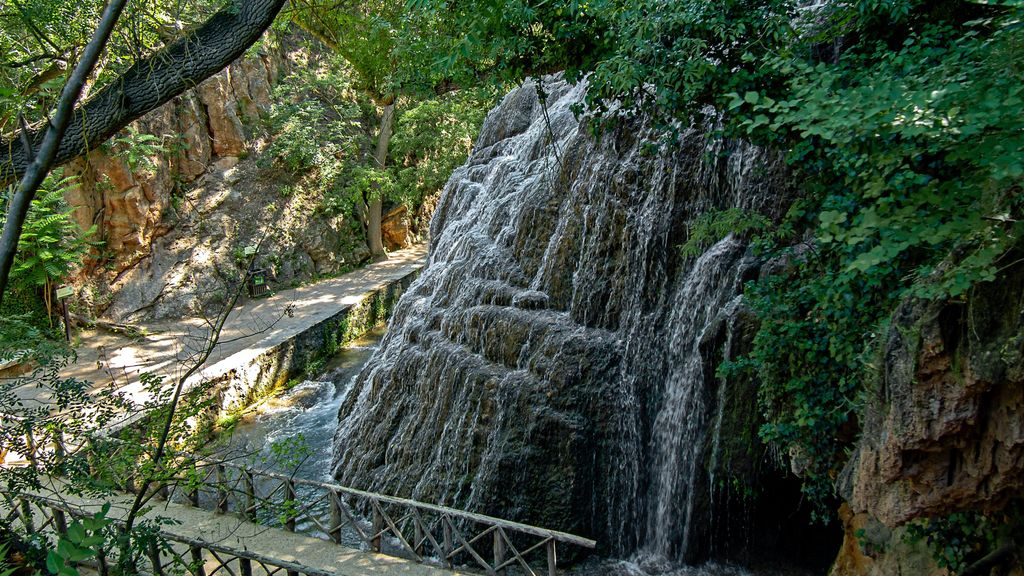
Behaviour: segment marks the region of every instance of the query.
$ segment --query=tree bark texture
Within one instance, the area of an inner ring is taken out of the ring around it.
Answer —
[[[19,115],[21,130],[18,141],[22,147],[25,158],[24,173],[9,203],[0,240],[0,304],[6,290],[12,269],[17,247],[32,200],[52,167],[63,137],[73,117],[74,106],[80,95],[87,78],[96,64],[114,29],[128,0],[112,0],[105,7],[97,28],[61,92],[54,114],[39,131],[41,134],[38,145],[33,144],[28,137],[23,118]],[[50,314],[50,279],[46,281],[47,313]]]
[[[55,165],[64,163],[98,146],[132,121],[163,104],[221,70],[244,53],[270,25],[287,0],[237,0],[229,6],[215,14],[196,30],[190,31],[155,54],[138,62],[76,109],[57,150]],[[23,138],[19,135],[0,143],[0,186],[7,185],[24,174],[30,160],[23,142],[28,141],[34,149],[39,147],[47,126],[43,123]]]
[[[368,212],[367,241],[373,260],[382,260],[387,258],[383,243],[382,232],[382,195],[378,193],[368,204]],[[393,130],[395,109],[394,100],[383,107],[380,130],[375,152],[375,160],[378,168],[382,170],[385,168],[390,138]]]

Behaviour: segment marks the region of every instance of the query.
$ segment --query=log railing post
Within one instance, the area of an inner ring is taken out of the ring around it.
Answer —
[[[163,565],[160,556],[160,551],[157,542],[154,541],[149,543],[147,548],[147,552],[152,568],[154,576],[164,576]]]
[[[375,552],[380,553],[382,548],[382,533],[384,524],[382,512],[380,509],[380,503],[376,501],[372,501],[372,540],[371,547]]]
[[[255,522],[256,518],[256,509],[255,486],[253,475],[251,471],[247,468],[242,468],[241,471],[245,494],[245,499],[243,515],[249,521]]]
[[[341,530],[343,514],[341,508],[342,504],[340,495],[336,490],[332,490],[328,493],[330,514],[329,525],[329,537],[336,545],[341,543],[342,530]]]
[[[55,459],[59,464],[63,460],[66,455],[65,444],[65,440],[63,435],[63,431],[59,429],[55,429],[53,433],[53,444]]]
[[[239,557],[239,568],[241,576],[252,576],[253,574],[251,561],[247,558],[243,558]]]
[[[205,565],[204,563],[202,549],[198,546],[192,545],[190,549],[192,573],[196,576],[206,576]]]
[[[38,464],[36,452],[37,450],[34,435],[31,426],[29,426],[25,433],[26,455],[25,455],[28,461],[33,468],[38,468]]]
[[[549,539],[546,544],[547,552],[548,576],[556,576],[557,572],[557,567],[556,569],[557,562],[556,541],[553,539]]]
[[[106,551],[102,546],[97,552],[97,557],[98,569],[100,576],[108,576],[110,571],[109,572],[109,567],[107,562]]]
[[[453,549],[452,540],[452,530],[450,520],[446,514],[441,517],[443,536],[443,548],[444,560],[450,569],[453,565],[451,554]]]
[[[59,535],[63,535],[67,533],[67,526],[66,517],[64,511],[55,507],[51,507],[51,514],[54,520],[54,526]]]
[[[504,574],[506,569],[500,566],[505,562],[505,554],[506,550],[504,536],[502,529],[497,526],[493,532],[493,572],[496,574]]]
[[[30,502],[25,498],[20,498],[20,514],[23,525],[27,534],[31,535],[35,532],[33,516]]]
[[[413,544],[415,553],[422,558],[424,554],[424,547],[425,537],[423,525],[419,515],[414,516],[414,540]]]
[[[194,486],[188,491],[188,502],[194,507],[198,507],[199,503],[199,487],[202,483],[198,481],[198,469],[195,461],[193,460],[190,465],[193,478],[196,482]]]
[[[89,477],[94,479],[97,478],[99,472],[96,463],[96,445],[93,438],[89,437],[86,441],[86,458],[88,473]]]
[[[216,478],[217,490],[216,488],[217,498],[216,511],[219,513],[225,513],[228,509],[228,497],[226,471],[225,467],[221,462],[216,465]]]
[[[291,478],[285,479],[285,500],[286,514],[285,529],[291,532],[294,532],[296,528],[296,495],[294,482]]]

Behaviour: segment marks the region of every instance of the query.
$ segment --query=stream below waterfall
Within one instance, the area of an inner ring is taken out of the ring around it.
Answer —
[[[386,329],[380,326],[340,350],[313,379],[301,382],[284,393],[266,400],[254,410],[245,414],[235,426],[223,452],[239,458],[255,459],[266,469],[304,479],[328,482],[333,481],[330,475],[332,437],[337,427],[338,408],[352,382],[377,349]]]

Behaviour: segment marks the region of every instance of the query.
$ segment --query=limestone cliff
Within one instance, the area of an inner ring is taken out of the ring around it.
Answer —
[[[251,128],[248,132],[239,114],[248,115],[250,122],[270,107],[270,90],[289,66],[285,48],[276,47],[240,59],[206,81],[136,121],[109,144],[71,162],[65,168],[65,174],[76,176],[78,184],[66,200],[76,209],[75,216],[83,230],[96,224],[104,242],[108,265],[118,273],[133,265],[148,252],[153,240],[169,231],[166,217],[174,197],[209,171],[211,163],[220,158],[237,157],[250,151]],[[152,136],[157,140],[141,141],[140,136]],[[136,151],[139,141],[149,146]]]
[[[118,322],[134,322],[203,314],[218,308],[231,288],[245,274],[245,248],[265,240],[255,265],[267,271],[275,287],[287,287],[358,266],[367,256],[361,223],[348,215],[317,213],[317,196],[297,183],[305,176],[267,168],[274,160],[264,156],[271,138],[264,120],[273,104],[273,87],[294,67],[317,67],[317,56],[308,53],[295,38],[286,36],[243,57],[196,87],[141,118],[107,144],[66,166],[65,174],[77,176],[77,184],[66,197],[83,229],[96,225],[100,244],[78,276],[78,305],[85,313],[100,315]],[[416,239],[409,229],[410,216],[398,208],[389,213],[384,228],[388,249],[396,249]]]
[[[905,543],[906,523],[931,518],[941,518],[955,512],[981,512],[996,516],[1024,499],[1024,267],[1017,264],[998,282],[979,284],[967,299],[944,302],[905,301],[897,309],[883,347],[882,373],[865,410],[860,447],[848,466],[842,484],[849,505],[844,510],[848,541],[834,574],[890,574],[916,566],[914,573],[940,573],[924,547]],[[997,545],[1024,546],[1024,542],[1001,542]],[[854,532],[862,530],[859,542]]]

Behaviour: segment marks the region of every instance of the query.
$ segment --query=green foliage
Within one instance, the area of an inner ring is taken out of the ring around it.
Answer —
[[[851,428],[855,426],[866,361],[873,351],[872,344],[900,292],[888,288],[899,284],[900,276],[894,265],[879,266],[849,282],[839,279],[834,266],[841,256],[832,251],[803,248],[785,251],[781,257],[790,260],[786,270],[748,286],[747,300],[762,322],[750,354],[737,362],[723,366],[725,374],[748,370],[761,381],[758,400],[766,421],[759,432],[763,440],[785,448],[804,480],[804,491],[816,508],[817,519],[825,520],[831,516],[830,498],[833,494],[833,483],[845,461],[847,444],[853,439]]]
[[[9,555],[9,543],[5,542],[0,542],[0,576],[12,576],[17,571],[18,567],[9,562],[8,563]]]
[[[1024,233],[1024,120],[1019,112],[1024,94],[1024,3],[916,0],[831,2],[808,8],[793,0],[645,0],[584,3],[495,0],[479,3],[419,1],[451,16],[461,42],[450,57],[467,69],[495,66],[514,75],[545,71],[549,56],[571,71],[590,71],[587,108],[603,122],[643,112],[664,127],[669,140],[681,128],[704,120],[709,106],[717,109],[718,136],[740,138],[785,152],[802,195],[780,231],[762,233],[757,247],[778,273],[748,287],[747,295],[762,322],[752,353],[722,370],[745,370],[760,380],[759,403],[767,421],[760,435],[790,455],[822,517],[828,517],[834,481],[857,434],[858,399],[872,377],[874,342],[901,297],[962,298],[979,282],[997,281]],[[683,253],[691,256],[728,232],[757,232],[760,227],[734,213],[709,213],[692,222]],[[537,39],[560,25],[562,15],[586,12],[572,33],[600,37],[585,59],[547,49]]]
[[[569,68],[571,76],[589,70],[612,50],[617,39],[612,31],[614,24],[623,14],[623,6],[631,4],[622,0],[556,0],[541,2],[526,0],[408,0],[409,7],[425,14],[424,18],[434,24],[434,36],[430,37],[435,55],[431,60],[436,72],[459,83],[470,85],[486,78],[498,82],[517,81],[527,75]]]
[[[84,238],[94,233],[94,228],[83,233],[74,221],[72,215],[74,210],[69,208],[63,200],[68,188],[74,186],[72,178],[63,178],[58,170],[46,180],[33,200],[20,238],[18,256],[11,275],[12,281],[24,285],[41,286],[62,280],[76,266],[80,263],[88,245]]]
[[[932,553],[933,558],[938,566],[947,570],[954,576],[961,573],[975,562],[1013,539],[1024,526],[1024,520],[1019,503],[1005,507],[1003,511],[996,513],[984,513],[976,510],[957,512],[945,516],[915,521],[909,524],[906,538],[911,543],[925,541]]]
[[[29,314],[37,328],[51,327],[49,319],[52,312],[52,293],[54,286],[64,281],[81,262],[90,245],[88,237],[94,234],[95,227],[83,232],[73,220],[73,209],[69,208],[63,198],[74,185],[73,178],[64,178],[60,170],[55,170],[43,183],[32,202],[24,225],[2,310],[3,314]],[[0,204],[7,205],[7,191],[0,193]],[[6,221],[5,213],[0,215],[0,227]]]
[[[99,551],[106,541],[104,533],[112,522],[106,517],[111,505],[107,503],[91,517],[77,519],[70,523],[65,534],[59,535],[56,547],[49,550],[46,556],[46,566],[49,573],[59,576],[78,576],[79,572],[74,566],[96,557]]]
[[[457,91],[433,98],[410,102],[408,109],[400,109],[389,148],[389,159],[384,170],[377,167],[372,157],[375,132],[371,118],[375,113],[370,102],[353,88],[352,71],[343,58],[333,56],[317,67],[296,72],[277,87],[267,126],[274,137],[267,152],[279,169],[295,174],[316,176],[282,188],[282,196],[291,199],[299,196],[299,187],[317,197],[315,209],[327,215],[346,214],[368,199],[380,197],[387,201],[404,203],[411,209],[417,208],[424,198],[440,190],[456,166],[465,161],[484,117],[496,97],[492,91]]]
[[[0,4],[0,87],[0,132],[9,133],[15,129],[17,113],[24,113],[29,124],[44,117],[54,104],[65,80],[94,31],[106,2],[102,0],[84,0],[72,2],[61,0],[11,0]],[[101,65],[96,69],[92,91],[102,87],[143,57],[162,47],[168,40],[204,20],[223,3],[219,0],[190,0],[179,2],[167,2],[163,0],[134,0],[128,3],[106,47]]]
[[[351,82],[345,67],[335,60],[327,62],[318,69],[300,69],[280,83],[275,89],[269,120],[269,128],[274,138],[267,152],[278,166],[295,174],[315,170],[319,172],[325,187],[330,187],[343,169],[344,163],[357,159],[368,144],[360,126],[364,113],[350,87]]]
[[[295,72],[275,88],[275,100],[271,108],[268,128],[274,136],[267,154],[278,168],[292,174],[308,176],[299,184],[283,186],[282,197],[297,198],[303,186],[316,197],[315,209],[329,215],[351,211],[353,204],[343,195],[351,167],[360,164],[371,142],[362,126],[369,112],[365,104],[351,88],[350,72],[342,59],[334,58],[323,62],[318,68],[304,69]]]
[[[1023,127],[1018,110],[1024,69],[1008,63],[1021,61],[1022,31],[1012,23],[1018,14],[969,23],[937,22],[921,25],[894,39],[890,32],[906,19],[926,20],[921,3],[907,2],[894,13],[874,12],[869,19],[887,27],[884,41],[867,37],[832,63],[766,55],[761,60],[774,76],[787,78],[777,90],[728,94],[733,130],[760,143],[788,147],[788,159],[804,182],[807,227],[816,232],[813,244],[780,275],[751,287],[749,293],[763,323],[748,361],[761,379],[761,403],[768,421],[761,434],[806,461],[805,491],[824,508],[855,429],[858,397],[871,375],[870,349],[899,298],[909,295],[928,298],[960,298],[976,283],[997,280],[1007,253],[1021,238]],[[870,12],[874,4],[862,2],[859,9]]]
[[[680,247],[680,253],[685,257],[696,257],[709,247],[724,238],[730,233],[740,235],[752,232],[760,232],[766,230],[771,223],[768,219],[759,214],[735,208],[730,208],[725,210],[715,211],[709,211],[701,214],[689,225],[687,239]]]
[[[493,91],[478,91],[464,90],[421,101],[402,113],[397,120],[395,133],[390,144],[390,154],[393,159],[396,187],[393,199],[414,208],[426,197],[442,188],[454,170],[465,161],[472,148],[484,118],[496,98]]]
[[[124,159],[130,170],[134,173],[140,169],[150,171],[154,169],[153,157],[165,154],[169,151],[169,147],[164,145],[163,138],[155,135],[141,133],[133,126],[128,127],[126,135],[114,137],[103,145],[109,150],[116,150],[115,155]]]
[[[364,198],[369,200],[394,196],[396,185],[390,171],[370,166],[356,166],[349,171],[349,178],[344,190],[345,195],[351,198],[353,202],[359,201]]]
[[[824,244],[844,244],[855,249],[843,263],[845,275],[853,277],[908,253],[917,253],[913,277],[929,280],[915,284],[914,293],[926,297],[960,296],[976,282],[996,279],[1000,259],[1024,232],[1024,225],[1016,217],[1024,206],[1020,193],[1024,170],[1024,122],[1018,113],[1024,97],[1024,66],[1006,65],[1024,58],[1020,28],[1005,19],[986,19],[959,26],[935,24],[910,33],[896,50],[882,43],[843,57],[835,65],[778,59],[767,62],[780,74],[790,76],[783,98],[743,98],[731,93],[731,107],[743,113],[739,125],[755,137],[768,140],[784,137],[793,142],[791,161],[835,197],[836,208],[821,211],[817,238]],[[955,249],[959,256],[937,271],[939,261]]]

